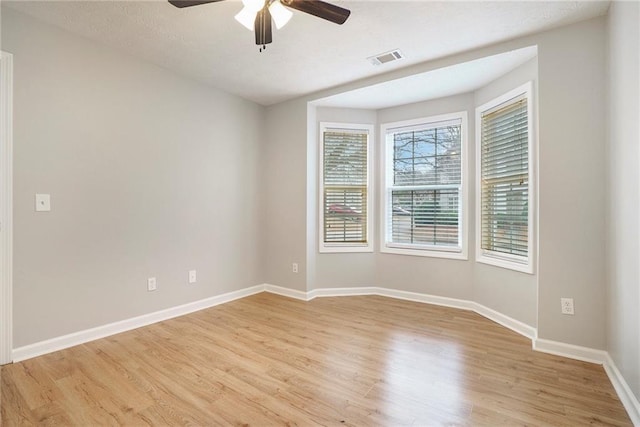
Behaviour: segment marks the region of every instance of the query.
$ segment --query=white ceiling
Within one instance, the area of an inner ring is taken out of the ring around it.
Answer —
[[[267,105],[399,68],[605,14],[609,1],[532,1],[528,2],[502,1],[376,1],[331,0],[336,4],[352,10],[351,16],[342,27],[297,11],[290,22],[281,30],[274,30],[274,41],[264,53],[259,53],[252,34],[232,18],[243,7],[238,0],[232,0],[182,9],[175,8],[166,1],[3,1],[2,4],[72,32],[142,58],[178,73],[262,104]],[[370,64],[365,58],[397,48],[401,49],[406,59],[377,67]]]
[[[312,103],[319,106],[369,109],[380,109],[427,100],[440,98],[474,91],[482,87],[533,58],[537,55],[537,48],[532,46],[459,64],[380,83],[316,100]]]

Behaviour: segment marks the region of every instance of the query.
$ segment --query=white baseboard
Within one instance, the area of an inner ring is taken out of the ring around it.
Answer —
[[[375,295],[473,311],[521,335],[530,339],[534,350],[569,358],[602,365],[606,372],[634,425],[640,427],[640,405],[638,401],[607,352],[600,350],[538,338],[536,328],[526,324],[476,302],[472,301],[397,290],[378,287],[363,287],[359,288],[325,288],[315,289],[307,293],[306,301],[318,297],[330,296]],[[302,297],[298,299],[306,299]]]
[[[269,284],[262,284],[264,291],[275,294],[296,299],[304,301],[309,301],[310,299],[307,292],[301,291]]]
[[[378,287],[320,288],[306,292],[269,284],[263,284],[167,309],[54,338],[44,341],[13,349],[12,358],[16,362],[130,330],[228,302],[264,291],[304,301],[309,301],[318,297],[352,296],[359,295],[375,295],[461,309],[473,311],[522,335],[531,339],[535,350],[595,363],[603,364],[606,352],[537,338],[535,328],[480,304],[472,301]]]
[[[640,427],[640,404],[637,398],[618,369],[615,363],[608,352],[600,350],[568,344],[550,340],[540,339],[534,339],[533,344],[534,350],[564,357],[602,365],[618,396],[629,416],[634,426]]]
[[[437,296],[426,294],[398,290],[386,288],[376,287],[376,295],[384,296],[399,299],[442,306],[467,310],[472,310],[472,304],[470,301],[466,300]]]
[[[311,300],[317,297],[329,297],[350,296],[377,295],[376,291],[377,287],[351,287],[347,288],[321,288],[312,290],[308,292],[309,300]]]
[[[533,327],[489,308],[473,301],[405,291],[398,290],[380,287],[351,287],[347,288],[320,288],[309,291],[306,298],[301,296],[298,298],[306,301],[319,297],[349,296],[362,295],[376,295],[422,303],[473,311],[532,340],[537,337],[537,330]],[[280,292],[274,292],[283,295],[287,294]],[[294,292],[304,294],[304,292],[298,291]],[[266,285],[271,288],[274,285]]]
[[[377,287],[321,288],[305,292],[268,284],[263,284],[216,296],[136,317],[17,348],[12,350],[12,360],[17,362],[141,327],[218,305],[265,291],[276,294],[304,301],[309,301],[317,297],[325,297],[367,295],[375,295],[467,310],[473,311],[532,340],[534,350],[597,364],[602,364],[634,425],[640,426],[640,404],[608,353],[604,351],[538,338],[536,328],[519,321],[473,301],[424,294]]]
[[[606,351],[585,347],[570,344],[538,338],[533,341],[533,349],[537,351],[578,360],[598,364],[604,364],[607,355]]]
[[[640,403],[638,399],[634,394],[615,364],[611,357],[607,352],[603,366],[612,384],[628,414],[634,426],[640,427]]]
[[[537,328],[531,326],[524,323],[478,303],[473,302],[473,311],[484,317],[497,323],[521,335],[530,339],[534,342],[537,338]]]
[[[264,285],[260,285],[212,297],[159,311],[77,332],[13,349],[12,354],[13,361],[17,362],[74,346],[116,334],[128,331],[211,307],[238,299],[264,291]]]

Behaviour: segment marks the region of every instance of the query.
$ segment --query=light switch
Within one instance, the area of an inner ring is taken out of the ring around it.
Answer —
[[[51,210],[50,199],[50,195],[48,194],[36,194],[35,197],[35,210],[38,212],[50,211]]]

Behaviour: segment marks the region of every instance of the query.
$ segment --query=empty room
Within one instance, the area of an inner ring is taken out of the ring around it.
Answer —
[[[0,425],[99,425],[498,426],[640,426],[640,1],[456,1],[297,0],[1,1],[0,15]]]

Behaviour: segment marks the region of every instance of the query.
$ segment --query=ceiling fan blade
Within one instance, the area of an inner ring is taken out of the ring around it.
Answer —
[[[181,8],[189,7],[194,6],[211,3],[222,1],[223,0],[169,0],[169,3],[176,7]]]
[[[257,13],[255,21],[255,37],[256,45],[264,46],[265,48],[266,44],[272,43],[272,19],[271,14],[268,8],[269,7],[265,7]]]
[[[281,3],[289,7],[315,16],[332,22],[340,25],[344,23],[350,15],[351,12],[347,9],[319,0],[281,0]]]

